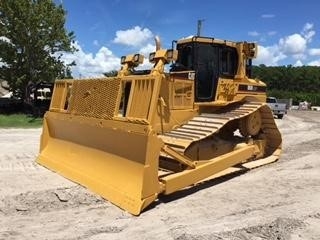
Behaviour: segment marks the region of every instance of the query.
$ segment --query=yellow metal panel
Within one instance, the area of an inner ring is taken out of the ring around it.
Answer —
[[[172,107],[174,109],[184,109],[193,108],[194,98],[194,91],[193,86],[194,82],[189,80],[179,80],[175,79],[172,85],[171,97]]]
[[[57,80],[55,83],[52,97],[50,105],[50,110],[62,112],[66,112],[67,109],[64,107],[68,107],[66,105],[68,90],[69,90],[69,86],[71,86],[73,82],[73,80]]]
[[[148,115],[150,107],[153,103],[152,102],[152,97],[154,93],[154,79],[151,79],[147,80],[137,80],[133,82],[135,83],[132,87],[132,98],[128,105],[130,106],[130,108],[127,115],[128,117],[132,117],[148,119]]]
[[[75,81],[74,86],[72,93],[70,105],[70,110],[72,114],[76,115],[106,119],[112,119],[116,111],[116,104],[119,90],[120,86],[120,80],[115,78],[116,79],[93,79],[87,80]]]
[[[151,132],[143,134],[106,127],[97,128],[97,126],[83,123],[76,121],[67,121],[47,115],[45,119],[45,127],[43,131],[40,154],[37,162],[80,184],[85,186],[109,200],[113,203],[135,215],[139,214],[144,207],[149,203],[156,199],[160,189],[160,185],[158,179],[158,160],[162,142]]]
[[[252,157],[254,152],[254,146],[249,146],[242,148],[215,158],[199,166],[194,169],[187,170],[174,174],[164,177],[160,179],[165,185],[165,189],[164,194],[169,194],[195,183],[210,176],[228,168],[235,165],[235,164],[240,163]]]

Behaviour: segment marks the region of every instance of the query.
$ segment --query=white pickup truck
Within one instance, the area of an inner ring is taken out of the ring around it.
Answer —
[[[286,104],[284,103],[278,103],[276,98],[272,97],[267,97],[267,102],[273,113],[273,115],[277,116],[278,119],[282,119],[284,115],[285,114],[287,113]]]

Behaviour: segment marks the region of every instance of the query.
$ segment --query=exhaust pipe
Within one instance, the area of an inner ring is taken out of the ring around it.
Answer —
[[[157,51],[161,49],[161,42],[159,36],[155,36],[156,50]]]

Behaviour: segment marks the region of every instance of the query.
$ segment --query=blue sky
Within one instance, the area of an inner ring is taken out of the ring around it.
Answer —
[[[168,48],[172,45],[170,41],[197,34],[197,19],[204,19],[201,35],[209,37],[239,41],[253,41],[259,44],[258,58],[254,62],[255,64],[278,65],[286,65],[291,64],[296,66],[307,65],[320,65],[320,20],[319,15],[320,1],[316,0],[294,1],[284,0],[252,1],[244,0],[240,1],[232,0],[227,1],[203,0],[194,1],[188,0],[138,0],[134,1],[124,0],[111,0],[107,1],[101,0],[55,0],[56,3],[61,3],[67,11],[67,29],[75,32],[76,38],[76,45],[79,50],[76,54],[65,54],[65,61],[75,60],[77,65],[73,70],[74,76],[99,76],[103,72],[119,69],[120,56],[139,52],[147,55],[154,50],[154,36],[159,35],[162,41],[162,46]]]

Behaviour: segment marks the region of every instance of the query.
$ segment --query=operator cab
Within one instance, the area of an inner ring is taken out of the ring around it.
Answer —
[[[219,77],[234,79],[234,78],[237,73],[239,57],[235,47],[228,46],[225,44],[216,43],[213,38],[194,37],[188,41],[178,41],[176,48],[178,52],[178,60],[172,65],[171,72],[182,71],[195,71],[195,102],[210,102],[215,100],[215,98]]]

